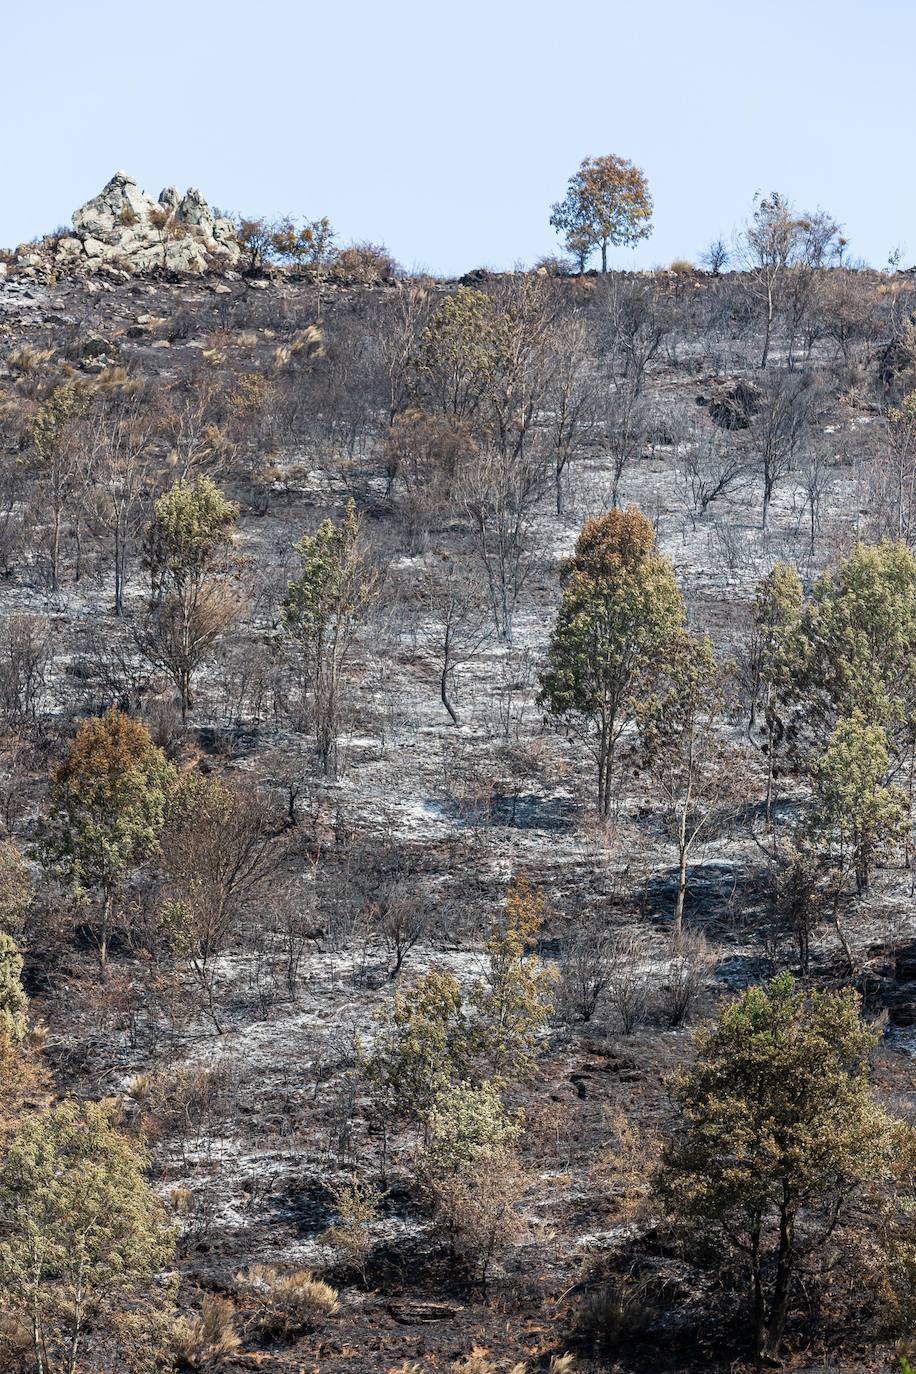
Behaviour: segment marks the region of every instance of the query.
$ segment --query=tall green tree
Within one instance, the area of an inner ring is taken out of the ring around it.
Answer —
[[[916,720],[916,553],[904,543],[885,540],[876,545],[857,544],[848,556],[817,581],[801,617],[795,685],[806,724],[822,746],[838,719],[856,711],[885,730],[892,750],[902,760],[910,746]]]
[[[355,504],[350,500],[341,524],[325,519],[314,535],[305,536],[295,548],[301,564],[300,576],[289,582],[281,611],[282,623],[298,652],[302,689],[310,725],[314,732],[318,758],[324,771],[337,775],[337,744],[344,674],[354,646],[356,631],[376,592],[377,580],[370,564]]]
[[[523,1076],[533,1068],[538,1033],[544,1026],[552,1008],[552,975],[537,958],[536,945],[544,920],[544,900],[525,874],[518,874],[509,885],[502,917],[487,940],[487,966],[482,978],[471,988],[470,1002],[478,1017],[473,1033],[475,1048],[482,1057],[488,1073],[498,1078]]]
[[[750,727],[754,726],[758,706],[762,708],[766,731],[767,777],[766,816],[768,823],[772,815],[776,752],[785,734],[785,701],[797,663],[798,653],[797,635],[805,596],[795,567],[785,564],[777,564],[758,584],[753,611],[753,626],[751,646]]]
[[[144,1374],[164,1367],[168,1353],[163,1349],[164,1321],[170,1310],[170,1288],[163,1275],[174,1255],[174,1233],[144,1176],[145,1158],[142,1151],[116,1129],[111,1111],[105,1105],[65,1103],[48,1113],[26,1117],[8,1148],[0,1173],[0,1306],[19,1318],[29,1337],[34,1374],[87,1374],[91,1370],[118,1367]],[[91,1330],[92,1350],[86,1339]]]
[[[584,159],[578,170],[569,180],[566,196],[552,207],[550,224],[564,236],[567,248],[577,259],[581,271],[594,248],[600,248],[602,273],[607,271],[607,250],[610,245],[634,244],[650,235],[653,204],[646,178],[642,170],[626,159],[611,154],[601,157]]]
[[[652,773],[670,817],[678,853],[678,881],[673,930],[675,944],[681,939],[686,894],[688,861],[693,848],[709,828],[728,789],[731,757],[720,732],[729,710],[728,670],[716,660],[709,638],[696,639],[684,634],[674,642],[654,690],[638,704],[638,714],[643,760]]]
[[[57,868],[78,894],[91,896],[95,901],[94,932],[102,967],[107,961],[114,898],[119,883],[127,871],[156,852],[168,794],[175,772],[151,739],[147,727],[112,707],[103,717],[85,720],[80,724],[64,761],[51,778],[51,810],[45,825],[40,851],[47,863]]]
[[[614,795],[612,785],[616,748],[623,729],[634,719],[636,701],[647,692],[682,630],[685,611],[670,562],[657,551],[652,524],[633,506],[586,521],[572,557],[561,568],[561,603],[541,680],[540,702],[557,719],[587,743],[597,765],[597,798],[600,815],[609,815]]]
[[[764,987],[753,987],[721,1013],[717,1023],[700,1036],[696,1064],[677,1081],[673,1094],[680,1114],[680,1128],[666,1150],[657,1184],[659,1199],[675,1216],[700,1231],[745,1266],[755,1354],[767,1358],[779,1355],[802,1263],[813,1264],[858,1193],[887,1176],[897,1141],[894,1124],[874,1100],[869,1080],[869,1053],[877,1037],[861,1023],[858,997],[851,989],[806,995],[786,973]]]
[[[871,869],[898,845],[904,836],[908,811],[906,794],[898,787],[888,784],[889,756],[885,733],[879,725],[869,723],[857,709],[852,715],[838,721],[823,752],[814,765],[813,805],[809,825],[829,854],[838,853],[840,868],[851,867],[859,894],[867,891]]]
[[[239,512],[238,504],[228,501],[208,477],[179,480],[157,500],[145,538],[144,559],[151,576],[153,599],[142,640],[147,656],[166,670],[176,686],[184,722],[193,703],[192,679],[217,639],[239,612],[238,598],[228,577],[231,540]]]

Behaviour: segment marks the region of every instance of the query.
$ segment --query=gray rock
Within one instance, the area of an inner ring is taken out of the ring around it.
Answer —
[[[193,187],[188,189],[176,210],[176,219],[184,223],[197,226],[202,230],[207,237],[212,237],[214,226],[214,217],[212,211],[199,190]]]
[[[78,236],[83,237],[88,236],[105,241],[114,241],[120,237],[124,229],[139,224],[145,224],[150,210],[154,208],[155,203],[126,172],[117,172],[98,195],[79,208],[73,215],[73,224]]]

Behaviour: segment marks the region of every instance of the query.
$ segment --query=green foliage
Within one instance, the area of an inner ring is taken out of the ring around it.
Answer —
[[[398,1110],[420,1122],[427,1122],[434,1099],[465,1071],[468,1060],[468,1034],[460,987],[449,973],[432,970],[405,992],[397,992],[382,1014],[382,1028],[370,1066],[370,1075],[394,1101]]]
[[[543,899],[522,873],[512,881],[507,893],[503,919],[487,941],[487,970],[471,989],[469,1001],[476,1015],[473,1034],[476,1051],[491,1072],[497,1076],[520,1077],[533,1068],[538,1033],[545,1023],[552,1008],[552,977],[535,956],[533,950],[543,922]]]
[[[862,1186],[887,1176],[895,1140],[892,1122],[874,1103],[869,1081],[869,1056],[876,1037],[860,1020],[858,996],[851,990],[806,994],[784,973],[765,987],[754,987],[722,1011],[716,1024],[699,1038],[697,1063],[677,1081],[673,1094],[681,1115],[681,1130],[666,1151],[658,1184],[660,1199],[673,1212],[742,1257],[748,1266],[756,1348],[762,1353],[776,1354],[781,1343],[798,1261],[816,1257],[850,1199]]]
[[[809,821],[810,831],[830,850],[838,844],[841,866],[846,859],[851,862],[859,892],[867,890],[871,868],[892,851],[905,834],[908,810],[907,797],[900,788],[887,784],[889,760],[886,736],[880,725],[870,724],[858,709],[851,716],[839,720],[833,730],[826,748],[814,765],[814,786],[812,811]]]
[[[652,200],[643,171],[627,160],[613,155],[597,158],[586,158],[569,182],[565,198],[553,206],[550,221],[551,225],[563,234],[567,250],[575,256],[581,271],[594,247],[601,247],[602,271],[607,271],[607,249],[609,245],[633,244],[651,235]]]
[[[334,1249],[341,1263],[356,1268],[366,1283],[366,1266],[374,1244],[381,1203],[385,1195],[383,1190],[354,1173],[350,1178],[331,1186],[338,1215],[338,1221],[324,1232],[323,1240]]]
[[[764,686],[768,701],[770,692],[784,684],[790,675],[797,646],[792,641],[800,622],[804,600],[803,589],[796,570],[793,565],[777,563],[758,585],[753,610],[753,623],[754,627],[752,653],[755,678],[755,705],[760,685]]]
[[[157,585],[171,580],[179,589],[198,579],[210,569],[214,560],[229,542],[239,513],[239,505],[226,499],[209,477],[203,476],[194,480],[180,479],[155,502],[153,519],[146,532],[145,557]]]
[[[498,1088],[493,1082],[485,1082],[476,1087],[466,1083],[458,1083],[442,1090],[435,1096],[429,1118],[429,1139],[424,1155],[428,1167],[449,1172],[464,1168],[471,1169],[484,1167],[486,1158],[495,1152],[514,1148],[518,1142],[524,1121],[523,1112],[508,1113],[503,1106]]]
[[[10,935],[0,931],[0,1037],[15,1045],[24,1039],[27,1029],[28,1000],[21,981],[23,961],[16,942]]]
[[[239,507],[226,499],[210,479],[202,476],[193,482],[181,479],[155,503],[154,517],[145,534],[144,559],[152,577],[153,603],[142,640],[147,657],[167,670],[178,691],[183,722],[192,704],[192,679],[219,636],[239,611],[238,599],[225,575],[228,570],[228,553]]]
[[[15,935],[21,933],[32,899],[32,884],[27,865],[15,841],[9,838],[0,840],[0,931]]]
[[[838,719],[860,712],[866,721],[883,727],[896,753],[916,732],[916,553],[904,543],[885,540],[874,546],[859,544],[816,584],[802,616],[797,645],[796,689],[806,719],[822,744]]]
[[[88,401],[86,394],[74,382],[67,382],[55,388],[31,418],[27,427],[27,437],[40,462],[45,465],[53,464],[61,445],[65,442],[73,424],[86,412]]]
[[[435,1099],[458,1084],[514,1079],[532,1071],[538,1036],[552,1009],[552,977],[537,960],[533,947],[542,922],[543,901],[523,874],[510,884],[503,918],[487,942],[487,966],[483,977],[473,982],[466,998],[453,975],[435,969],[418,980],[408,991],[398,992],[380,1014],[381,1030],[367,1068],[370,1076],[398,1113],[421,1125],[428,1136]]]
[[[112,707],[104,716],[81,722],[64,762],[53,775],[51,786],[52,808],[41,847],[45,861],[57,866],[79,893],[86,889],[97,894],[102,908],[98,938],[101,962],[105,963],[112,897],[125,870],[155,854],[169,790],[174,780],[174,770],[153,742],[145,726]]]
[[[437,308],[423,332],[414,365],[419,381],[431,390],[440,408],[446,413],[465,420],[474,415],[491,389],[495,372],[500,333],[498,313],[491,298],[487,294],[463,285],[446,297]]]
[[[690,850],[713,820],[728,784],[728,754],[718,731],[729,709],[728,669],[717,661],[709,638],[695,639],[686,634],[676,637],[653,689],[636,706],[644,764],[651,768],[672,822],[679,855],[679,877],[674,926],[675,940],[680,939],[687,883],[687,863]]]
[[[485,1282],[494,1254],[517,1234],[521,1221],[516,1208],[526,1184],[515,1153],[523,1122],[522,1113],[506,1113],[495,1085],[487,1082],[477,1087],[460,1082],[437,1095],[429,1119],[429,1138],[419,1160],[418,1177],[436,1227],[447,1238],[453,1259],[461,1259]]]
[[[653,527],[635,507],[586,521],[572,556],[561,569],[562,601],[548,651],[539,700],[559,720],[588,740],[598,766],[598,806],[603,815],[609,814],[612,798],[611,784],[616,744],[622,731],[634,717],[635,703],[649,691],[654,678],[680,632],[685,614],[670,562],[656,551]]]
[[[169,1288],[160,1277],[173,1258],[174,1234],[144,1177],[145,1158],[115,1127],[110,1110],[105,1105],[64,1103],[49,1113],[26,1118],[9,1146],[0,1174],[0,1303],[28,1329],[38,1367],[76,1373],[90,1368],[82,1343],[91,1328],[94,1345],[118,1354],[124,1368],[135,1371],[162,1369],[161,1322],[170,1304]]]
[[[375,594],[376,581],[368,565],[360,524],[352,499],[339,526],[325,519],[314,535],[305,536],[295,548],[301,564],[300,576],[290,582],[281,609],[281,623],[299,651],[303,689],[315,732],[319,758],[325,770],[336,770],[336,740],[343,673],[360,618]]]

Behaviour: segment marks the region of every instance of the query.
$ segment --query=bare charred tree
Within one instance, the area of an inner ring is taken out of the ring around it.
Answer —
[[[242,783],[191,773],[181,780],[171,796],[160,840],[166,883],[162,922],[177,952],[185,958],[206,997],[207,1011],[218,1033],[223,1030],[216,1004],[218,960],[238,932],[243,911],[263,895],[279,861],[282,823],[267,799],[255,789]]]
[[[424,581],[422,601],[432,621],[436,650],[437,672],[440,700],[455,726],[461,723],[453,701],[454,676],[458,667],[482,647],[491,633],[487,626],[485,589],[481,586],[479,570],[464,559],[448,559],[429,582]]]
[[[730,432],[719,430],[707,425],[697,424],[678,448],[676,457],[677,467],[676,474],[679,492],[693,528],[715,502],[737,491],[747,480],[747,456]]]
[[[671,323],[669,308],[657,284],[632,277],[610,276],[604,286],[600,305],[607,362],[612,377],[626,383],[638,399],[645,385],[647,370],[661,350],[670,331]]]
[[[816,401],[816,390],[810,375],[779,371],[768,378],[761,391],[759,408],[753,422],[751,436],[763,489],[762,528],[766,530],[770,505],[777,484],[791,472],[806,434]]]
[[[563,511],[564,484],[571,459],[586,436],[595,417],[597,394],[591,334],[584,320],[575,315],[558,319],[551,331],[547,346],[546,400],[549,417],[547,423],[553,466],[556,512],[559,517]]]
[[[523,453],[508,453],[492,448],[483,451],[468,465],[462,485],[462,502],[472,525],[475,547],[486,583],[494,623],[498,636],[511,645],[515,611],[533,561],[533,520],[537,505],[544,494],[547,481],[543,465],[535,458]]]
[[[770,195],[756,198],[754,212],[740,240],[739,252],[746,274],[744,280],[747,289],[757,304],[763,323],[763,341],[759,367],[764,370],[768,363],[775,320],[782,304],[786,276],[798,253],[801,237],[801,225],[791,207],[777,191]]]
[[[136,396],[117,397],[96,405],[83,430],[87,469],[82,491],[82,497],[90,528],[107,550],[113,574],[114,614],[122,615],[125,583],[128,575],[130,558],[143,530],[153,477],[153,443],[155,422],[149,402],[144,398]]]
[[[409,408],[412,402],[412,382],[411,363],[417,352],[419,341],[429,315],[429,292],[411,283],[397,282],[391,291],[386,294],[382,307],[369,322],[375,348],[379,353],[386,382],[388,423],[392,424],[398,414]]]
[[[647,406],[635,384],[625,380],[611,388],[602,405],[602,417],[606,430],[606,441],[612,465],[612,506],[617,507],[619,503],[620,484],[626,472],[643,453],[647,445],[649,432],[649,415]]]

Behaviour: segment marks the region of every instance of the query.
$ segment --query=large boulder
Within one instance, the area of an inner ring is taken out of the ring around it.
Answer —
[[[100,192],[73,214],[74,234],[47,245],[57,271],[81,269],[91,272],[107,269],[136,273],[161,268],[177,272],[200,273],[213,268],[233,266],[241,256],[232,220],[216,217],[201,192],[192,186],[182,196],[176,187],[166,187],[154,201],[127,172],[118,171]]]
[[[148,223],[149,214],[157,205],[126,172],[118,171],[109,181],[98,196],[94,197],[76,211],[71,219],[78,237],[89,237],[113,243],[118,240],[127,228]]]

